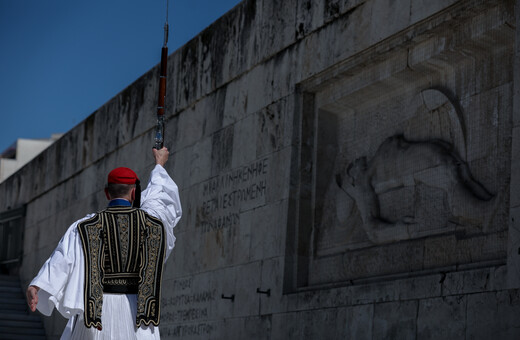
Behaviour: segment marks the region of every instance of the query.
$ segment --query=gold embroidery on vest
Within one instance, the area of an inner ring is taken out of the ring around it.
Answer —
[[[119,226],[119,239],[121,246],[121,253],[122,269],[126,269],[127,265],[129,246],[129,217],[125,215],[117,215],[117,222]]]
[[[136,326],[153,324],[157,326],[159,322],[160,310],[160,289],[165,251],[165,238],[164,229],[161,221],[138,209],[121,207],[111,207],[78,225],[85,255],[85,326],[100,328],[103,298],[103,285],[109,286],[138,287]]]
[[[92,327],[101,328],[101,314],[103,301],[102,268],[101,259],[104,257],[102,243],[102,223],[99,215],[95,215],[94,217],[79,224],[78,228],[82,242],[84,254],[90,254],[90,256],[85,256],[85,279],[86,279],[84,292],[85,312],[84,310],[85,324],[88,327]]]

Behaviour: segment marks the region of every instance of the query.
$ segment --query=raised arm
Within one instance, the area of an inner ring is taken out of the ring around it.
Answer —
[[[173,233],[173,229],[180,219],[182,214],[182,210],[179,195],[179,191],[177,185],[171,178],[164,167],[169,157],[169,151],[164,146],[161,150],[152,149],[155,160],[156,166],[151,172],[150,179],[145,190],[141,193],[141,208],[151,215],[161,219],[165,228],[167,235],[167,246],[166,257],[168,257],[174,246],[175,241],[175,237]]]

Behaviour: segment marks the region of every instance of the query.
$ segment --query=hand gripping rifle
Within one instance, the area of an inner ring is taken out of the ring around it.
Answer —
[[[167,64],[168,50],[167,46],[168,36],[168,1],[167,6],[166,22],[164,26],[164,42],[161,53],[161,62],[159,84],[159,93],[157,111],[157,123],[155,133],[154,144],[154,148],[159,150],[163,147],[164,143],[164,120],[165,106],[166,86]]]

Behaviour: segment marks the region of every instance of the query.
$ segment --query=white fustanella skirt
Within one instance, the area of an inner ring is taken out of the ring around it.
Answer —
[[[102,322],[103,327],[101,331],[93,327],[89,328],[85,327],[83,315],[78,315],[74,321],[72,332],[70,339],[93,340],[151,340],[160,340],[159,329],[151,324],[147,326],[136,327],[135,324],[137,309],[137,295],[133,294],[115,294],[103,293]]]

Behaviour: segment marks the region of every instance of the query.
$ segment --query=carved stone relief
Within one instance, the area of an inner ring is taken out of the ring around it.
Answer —
[[[490,201],[495,196],[473,177],[469,166],[465,159],[465,145],[463,123],[459,118],[458,104],[452,102],[439,90],[429,89],[421,93],[424,106],[433,115],[435,110],[445,108],[457,145],[441,139],[408,140],[402,135],[391,136],[381,143],[374,156],[368,161],[366,155],[351,162],[343,171],[336,174],[336,183],[352,200],[361,218],[364,231],[371,242],[378,244],[400,241],[444,232],[450,222],[461,226],[464,216],[458,216],[451,208],[457,200],[467,200],[469,194],[480,201]],[[381,205],[386,207],[385,211],[381,211]]]
[[[354,160],[343,172],[336,175],[337,184],[353,201],[362,219],[364,229],[371,242],[378,244],[399,241],[431,234],[426,231],[424,225],[428,226],[433,221],[435,226],[447,226],[448,221],[456,219],[451,209],[455,195],[470,194],[482,201],[489,201],[494,197],[484,186],[474,179],[468,165],[453,149],[453,145],[441,140],[417,141],[408,141],[401,135],[388,138],[381,144],[373,158],[368,163],[366,157]],[[380,200],[387,200],[394,210],[388,212],[391,216],[382,216],[380,209]],[[408,210],[410,214],[400,213]],[[442,232],[441,227],[435,232]]]
[[[450,252],[464,253],[463,258],[472,258],[472,243],[487,233],[500,232],[497,216],[504,201],[503,185],[489,178],[498,178],[498,167],[485,169],[487,176],[482,176],[482,168],[478,173],[480,177],[473,175],[479,164],[468,152],[465,116],[458,101],[453,99],[449,89],[428,88],[411,95],[408,91],[398,96],[394,107],[389,107],[387,115],[396,117],[395,122],[389,120],[372,137],[359,135],[352,127],[352,112],[322,110],[318,114],[317,144],[320,151],[316,157],[315,210],[312,237],[311,279],[318,282],[358,278],[425,269],[424,259],[440,250],[428,250],[430,255],[424,253],[424,243],[430,240],[472,240],[463,246],[454,243],[441,260],[428,260],[428,267],[443,266],[452,262]],[[373,119],[370,108],[366,108],[366,120]],[[384,112],[386,103],[375,107]],[[411,259],[397,264],[403,257]],[[341,268],[345,271],[338,275],[337,268]],[[492,137],[497,132],[489,132]],[[384,261],[377,256],[386,257]]]
[[[417,36],[403,34],[395,37],[395,43],[389,40],[302,83],[299,107],[296,112],[299,132],[294,139],[296,149],[292,170],[294,205],[289,207],[288,239],[286,251],[286,292],[303,287],[319,287],[330,284],[348,284],[479,267],[503,265],[507,259],[513,82],[512,78],[514,39],[511,28],[499,18],[483,11],[490,24],[484,27],[468,20],[447,29],[442,27]]]
[[[466,131],[460,105],[448,97],[443,89],[425,89],[414,98],[403,102],[415,105],[414,112],[401,125],[387,130],[397,132],[383,139],[372,154],[366,151],[360,157],[343,159],[339,154],[334,165],[322,171],[323,177],[331,176],[335,179],[319,179],[327,183],[322,190],[325,201],[322,213],[317,214],[317,254],[342,232],[330,232],[329,227],[352,229],[350,238],[353,242],[345,248],[390,243],[454,231],[463,232],[470,218],[483,229],[488,222],[483,211],[492,209],[496,200],[495,191],[479,181],[472,176],[471,166],[467,163]],[[339,134],[326,131],[327,138]],[[354,232],[355,225],[361,226],[361,230]],[[333,145],[339,137],[327,143]],[[456,208],[466,204],[465,209]],[[343,242],[350,236],[344,235]],[[331,120],[330,116],[321,120]],[[334,156],[334,151],[328,156]],[[360,239],[365,240],[359,244]]]

